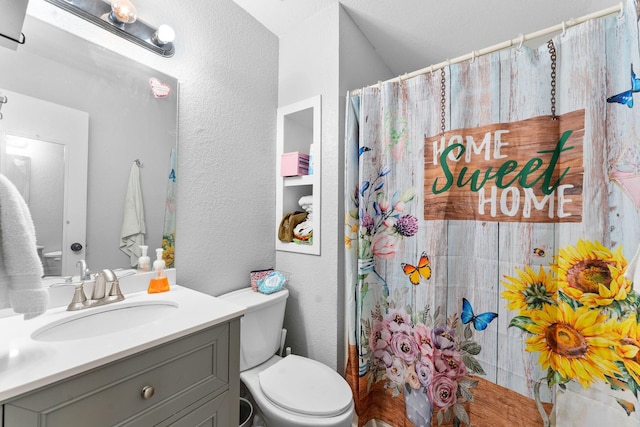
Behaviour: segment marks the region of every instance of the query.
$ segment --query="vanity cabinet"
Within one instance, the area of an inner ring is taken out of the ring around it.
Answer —
[[[205,425],[228,426],[239,417],[239,319],[229,321],[188,335],[18,397],[3,403],[4,427],[14,427],[133,426],[184,426]]]
[[[321,232],[320,228],[321,210],[320,185],[321,181],[321,95],[314,97],[289,105],[277,109],[276,192],[276,250],[320,255],[320,244]],[[288,213],[302,210],[299,204],[300,197],[312,195],[313,225],[313,233],[312,244],[306,244],[294,242],[284,242],[279,239],[277,233],[284,215]],[[284,153],[299,152],[310,156],[313,170],[312,174],[296,176],[282,176],[281,160]]]

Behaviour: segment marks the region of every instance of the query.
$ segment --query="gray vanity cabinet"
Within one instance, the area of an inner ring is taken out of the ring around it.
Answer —
[[[239,318],[211,327],[45,387],[3,403],[4,427],[141,426],[230,426],[233,420],[239,420]]]

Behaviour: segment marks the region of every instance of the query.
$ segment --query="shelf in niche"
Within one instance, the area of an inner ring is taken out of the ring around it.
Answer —
[[[284,186],[286,187],[295,186],[314,185],[314,175],[301,175],[303,176],[298,176],[284,177]]]
[[[276,185],[276,230],[278,230],[282,219],[286,213],[300,210],[299,199],[306,196],[312,196],[313,222],[313,243],[309,245],[280,241],[276,232],[275,241],[276,250],[314,255],[320,255],[321,223],[321,178],[321,96],[320,95],[278,108],[277,116]],[[293,152],[308,153],[313,159],[313,175],[306,175],[285,177],[281,176],[281,158],[283,154]]]

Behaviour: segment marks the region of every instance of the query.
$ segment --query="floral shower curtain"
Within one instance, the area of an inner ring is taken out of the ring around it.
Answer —
[[[531,426],[639,425],[640,329],[637,317],[640,300],[633,290],[634,256],[640,243],[640,115],[632,100],[640,85],[632,67],[640,68],[636,4],[629,0],[623,14],[586,22],[568,29],[537,49],[522,46],[479,57],[402,82],[393,82],[354,91],[347,96],[346,128],[345,223],[348,347],[347,378],[353,390],[360,426],[373,419],[395,426],[462,425]]]

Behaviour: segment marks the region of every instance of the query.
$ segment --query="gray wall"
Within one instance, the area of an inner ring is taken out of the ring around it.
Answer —
[[[344,98],[347,89],[354,89],[391,76],[391,72],[376,54],[374,49],[338,3],[334,3],[309,19],[292,28],[280,41],[279,107],[320,94],[322,98],[322,171],[321,182],[322,224],[321,255],[317,256],[278,251],[275,259],[277,268],[291,273],[290,293],[284,325],[288,330],[288,343],[294,352],[320,361],[340,371],[344,368],[345,359],[344,334],[344,282],[342,269],[344,242],[343,180]]]
[[[214,295],[249,285],[249,270],[275,264],[273,237],[275,182],[275,125],[277,100],[278,46],[277,38],[230,0],[194,0],[177,4],[170,0],[137,0],[136,5],[140,18],[156,26],[166,22],[176,30],[176,52],[173,58],[163,58],[130,43],[41,0],[30,0],[28,13],[178,79],[180,83],[179,112],[179,136],[176,256],[177,280],[180,284]],[[155,184],[166,190],[166,178]],[[110,176],[104,175],[98,179],[107,180]]]
[[[302,22],[280,41],[230,0],[209,1],[201,0],[181,3],[181,8],[173,9],[170,0],[139,0],[139,12],[147,4],[155,5],[147,22],[166,22],[176,28],[176,57],[169,59],[157,58],[108,35],[98,32],[89,24],[68,20],[56,13],[57,25],[66,25],[83,34],[178,78],[181,86],[179,114],[179,157],[177,250],[176,257],[178,283],[215,295],[248,285],[249,270],[273,266],[292,273],[290,287],[291,293],[285,324],[289,331],[287,344],[297,353],[311,357],[339,370],[344,368],[344,281],[342,276],[343,236],[342,188],[344,96],[347,90],[363,86],[392,76],[389,70],[379,58],[374,49],[336,2],[307,22]],[[322,147],[322,247],[320,256],[275,252],[275,139],[276,107],[322,94]],[[40,13],[51,15],[43,2]]]

